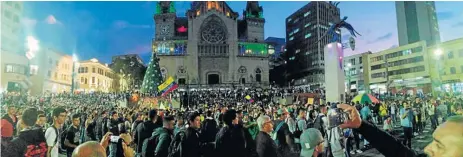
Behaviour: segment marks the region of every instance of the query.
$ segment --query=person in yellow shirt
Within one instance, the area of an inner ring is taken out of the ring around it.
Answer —
[[[385,119],[388,114],[388,110],[386,104],[384,103],[382,103],[380,107],[380,113],[379,113],[382,119]]]

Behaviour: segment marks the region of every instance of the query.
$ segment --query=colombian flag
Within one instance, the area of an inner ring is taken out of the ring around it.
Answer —
[[[178,88],[178,84],[175,83],[172,77],[169,77],[164,83],[158,86],[158,91],[162,93],[162,96],[166,96],[169,93],[173,91]]]

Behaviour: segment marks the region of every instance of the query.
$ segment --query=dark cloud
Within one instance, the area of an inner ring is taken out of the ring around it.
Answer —
[[[386,34],[385,35],[378,37],[374,40],[373,41],[369,41],[368,44],[370,44],[386,40],[391,38],[392,36],[392,32],[390,32]]]
[[[453,25],[451,26],[453,27],[463,27],[463,21],[457,23]]]
[[[455,15],[454,13],[449,11],[444,11],[446,12],[438,12],[437,15],[438,19],[441,20],[448,20],[452,19]]]

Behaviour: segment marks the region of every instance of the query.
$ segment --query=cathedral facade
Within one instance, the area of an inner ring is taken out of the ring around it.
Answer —
[[[248,2],[246,8],[243,12],[243,16],[239,20],[239,14],[231,9],[226,2],[220,1],[210,1],[192,2],[191,7],[187,12],[185,17],[177,17],[173,3],[168,1],[157,2],[157,10],[154,16],[155,26],[156,24],[155,35],[152,44],[153,51],[160,59],[159,64],[163,77],[171,76],[177,79],[177,84],[210,85],[220,84],[247,85],[251,84],[264,86],[269,84],[269,75],[268,46],[264,41],[264,28],[265,20],[262,15],[263,9],[259,6],[258,2]]]

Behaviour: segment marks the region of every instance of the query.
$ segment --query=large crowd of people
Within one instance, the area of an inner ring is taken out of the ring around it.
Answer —
[[[431,125],[436,139],[424,150],[429,156],[463,157],[463,139],[463,118],[462,99],[455,96],[447,96],[438,98],[409,96],[398,100],[385,100],[379,103],[359,102],[347,103],[315,101],[311,103],[296,98],[283,104],[277,99],[290,98],[293,94],[307,91],[299,89],[249,89],[229,90],[202,90],[186,92],[177,91],[170,94],[169,98],[178,100],[183,103],[180,108],[155,109],[141,105],[127,106],[119,106],[118,101],[130,99],[130,94],[122,93],[59,94],[36,97],[14,93],[4,93],[1,98],[2,106],[5,112],[1,120],[1,154],[7,156],[58,157],[62,156],[129,157],[137,156],[148,157],[214,157],[218,156],[235,157],[305,157],[320,156],[349,157],[371,147],[375,148],[385,156],[398,157],[406,157],[419,156],[419,151],[413,150],[411,139],[423,133],[425,125]],[[403,130],[403,140],[397,140],[394,136],[397,130],[394,126],[401,126]],[[343,119],[338,115],[348,115]],[[317,91],[320,95],[324,93]]]

